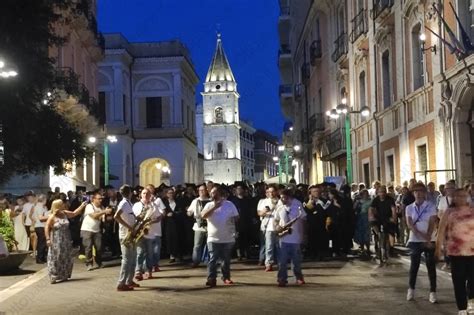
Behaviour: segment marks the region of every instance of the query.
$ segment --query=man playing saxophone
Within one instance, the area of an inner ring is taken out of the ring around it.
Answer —
[[[274,222],[275,231],[281,236],[280,241],[280,253],[278,261],[279,267],[277,279],[279,287],[285,287],[287,284],[287,268],[288,260],[291,260],[293,267],[293,272],[299,286],[305,284],[301,268],[302,257],[301,250],[301,245],[303,242],[306,219],[306,212],[301,210],[303,207],[300,201],[293,197],[292,190],[286,189],[281,192],[280,197],[281,204],[278,205],[275,213]]]
[[[157,263],[154,259],[154,248],[156,245],[156,237],[162,228],[160,226],[162,217],[161,213],[152,201],[152,193],[150,189],[144,188],[141,193],[141,199],[133,205],[133,211],[137,219],[140,229],[135,237],[134,241],[136,241],[137,249],[137,261],[135,269],[135,278],[139,281],[144,280],[144,273],[146,269],[145,279],[151,279],[153,268]]]

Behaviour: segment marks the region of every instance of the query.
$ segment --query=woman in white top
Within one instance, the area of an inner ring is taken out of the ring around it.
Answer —
[[[15,239],[17,242],[17,250],[27,251],[29,248],[29,241],[28,236],[25,229],[24,221],[25,217],[23,211],[24,200],[21,196],[16,199],[16,206],[12,206],[10,210],[10,216],[14,224]]]

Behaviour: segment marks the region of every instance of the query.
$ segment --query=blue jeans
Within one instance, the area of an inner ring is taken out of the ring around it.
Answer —
[[[160,257],[161,253],[161,236],[155,236],[155,237],[152,250],[153,253],[152,258],[152,262],[151,260],[152,267],[157,266],[159,266]]]
[[[266,231],[265,236],[265,265],[268,266],[273,264],[277,261],[275,259],[278,255],[278,241],[277,236],[275,231]]]
[[[192,258],[193,264],[197,264],[196,265],[200,263],[202,259],[202,255],[204,247],[206,243],[207,237],[207,232],[199,231],[194,231],[194,245],[193,249]]]
[[[265,260],[265,250],[266,252],[265,243],[265,233],[264,231],[260,231],[259,234],[260,245],[259,252],[259,262],[263,263]]]
[[[283,282],[287,282],[288,275],[287,268],[288,260],[290,259],[292,263],[293,272],[296,279],[298,280],[302,280],[303,276],[301,268],[302,257],[301,250],[301,244],[296,244],[290,243],[280,242],[280,249],[278,277],[278,281]]]
[[[122,256],[120,273],[118,283],[118,285],[128,285],[132,284],[134,276],[134,272],[135,268],[137,255],[136,253],[136,249],[135,245],[131,245],[127,246],[121,244],[121,248]]]
[[[142,238],[137,245],[137,262],[135,270],[136,273],[143,273],[146,269],[146,271],[151,272],[154,266],[155,266],[154,261],[154,251],[156,239],[154,238],[150,239],[146,238]]]
[[[230,267],[231,255],[235,242],[229,243],[220,243],[208,242],[207,244],[210,257],[208,265],[208,279],[216,279],[217,275],[217,264],[218,260],[221,260],[221,265],[222,279],[230,279]]]

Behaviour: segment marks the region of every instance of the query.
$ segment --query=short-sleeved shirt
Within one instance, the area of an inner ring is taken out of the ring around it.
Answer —
[[[452,203],[452,197],[444,196],[440,196],[439,201],[438,199],[437,211],[439,219],[441,219],[445,212],[450,206]]]
[[[474,256],[474,208],[469,207],[464,209],[450,208],[446,211],[447,219],[447,231],[446,250],[448,255],[453,256]]]
[[[81,227],[81,231],[86,231],[95,233],[99,233],[100,231],[100,221],[99,219],[95,219],[90,215],[102,211],[101,207],[96,207],[92,204],[88,204],[85,209],[83,221]]]
[[[266,198],[259,201],[257,209],[259,211],[266,211],[267,207],[271,210],[271,214],[268,216],[263,217],[262,221],[261,222],[261,231],[274,231],[274,216],[276,211],[276,207],[278,202],[278,199],[276,199]]]
[[[25,226],[30,226],[32,224],[31,220],[29,216],[30,216],[31,209],[33,208],[34,204],[29,202],[28,202],[23,205],[23,213],[25,216]]]
[[[150,204],[146,205],[140,201],[133,204],[133,211],[135,216],[139,216],[142,212],[142,211],[146,211],[145,218],[152,218],[150,219],[155,220],[163,214],[161,212],[152,201]],[[157,236],[162,236],[161,221],[151,224],[148,234],[144,235],[144,238],[151,239],[155,238]]]
[[[117,208],[116,217],[119,213],[121,215],[120,216],[128,225],[133,227],[135,223],[135,216],[133,211],[133,207],[131,203],[128,199],[124,198],[123,198],[119,204]],[[122,239],[126,237],[128,230],[126,227],[121,224],[119,224],[119,238]]]
[[[392,216],[392,209],[395,205],[395,200],[391,197],[387,195],[384,200],[381,200],[379,196],[375,197],[372,202],[371,207],[372,207],[377,210],[376,211],[375,218],[381,223],[385,223],[389,222],[389,221]]]
[[[219,208],[215,209],[211,215],[207,217],[208,225],[208,233],[207,242],[220,243],[231,243],[235,242],[235,223],[234,219],[239,216],[238,211],[234,204],[228,200],[224,200]],[[215,201],[210,201],[212,202],[207,203],[203,210],[203,212],[214,207]]]
[[[202,199],[199,197],[193,200],[190,205],[188,209],[188,213],[192,213],[194,218],[197,220],[203,220],[205,219],[201,219],[201,213],[205,206],[209,201],[209,199]],[[206,232],[208,228],[202,227],[200,227],[197,221],[196,221],[193,226],[193,230],[195,231]]]
[[[42,222],[40,221],[40,217],[48,216],[49,213],[48,210],[45,205],[41,204],[37,204],[32,208],[33,210],[32,217],[35,221],[35,228],[44,228],[45,226],[46,221]]]
[[[303,243],[304,235],[304,222],[306,219],[306,214],[300,201],[296,199],[292,199],[291,205],[288,206],[281,203],[278,205],[274,220],[278,222],[278,225],[283,226],[295,218],[299,217],[292,226],[291,225],[292,230],[291,234],[287,234],[281,238],[281,242],[285,243],[298,244]]]
[[[415,202],[407,206],[405,212],[407,218],[411,218],[413,224],[416,226],[417,230],[423,233],[427,233],[431,217],[436,216],[436,207],[433,203],[428,201],[424,201],[419,207]],[[408,242],[426,242],[426,239],[421,239],[410,230],[410,234]],[[431,241],[436,241],[436,234],[434,230],[431,236]]]

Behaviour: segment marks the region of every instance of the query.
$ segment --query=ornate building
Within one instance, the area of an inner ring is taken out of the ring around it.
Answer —
[[[203,133],[204,167],[204,179],[220,183],[232,184],[236,181],[242,181],[241,143],[240,141],[239,102],[239,95],[237,91],[237,85],[222,45],[221,37],[218,33],[216,48],[204,84],[204,92],[201,93],[203,98],[203,112],[204,122]]]

